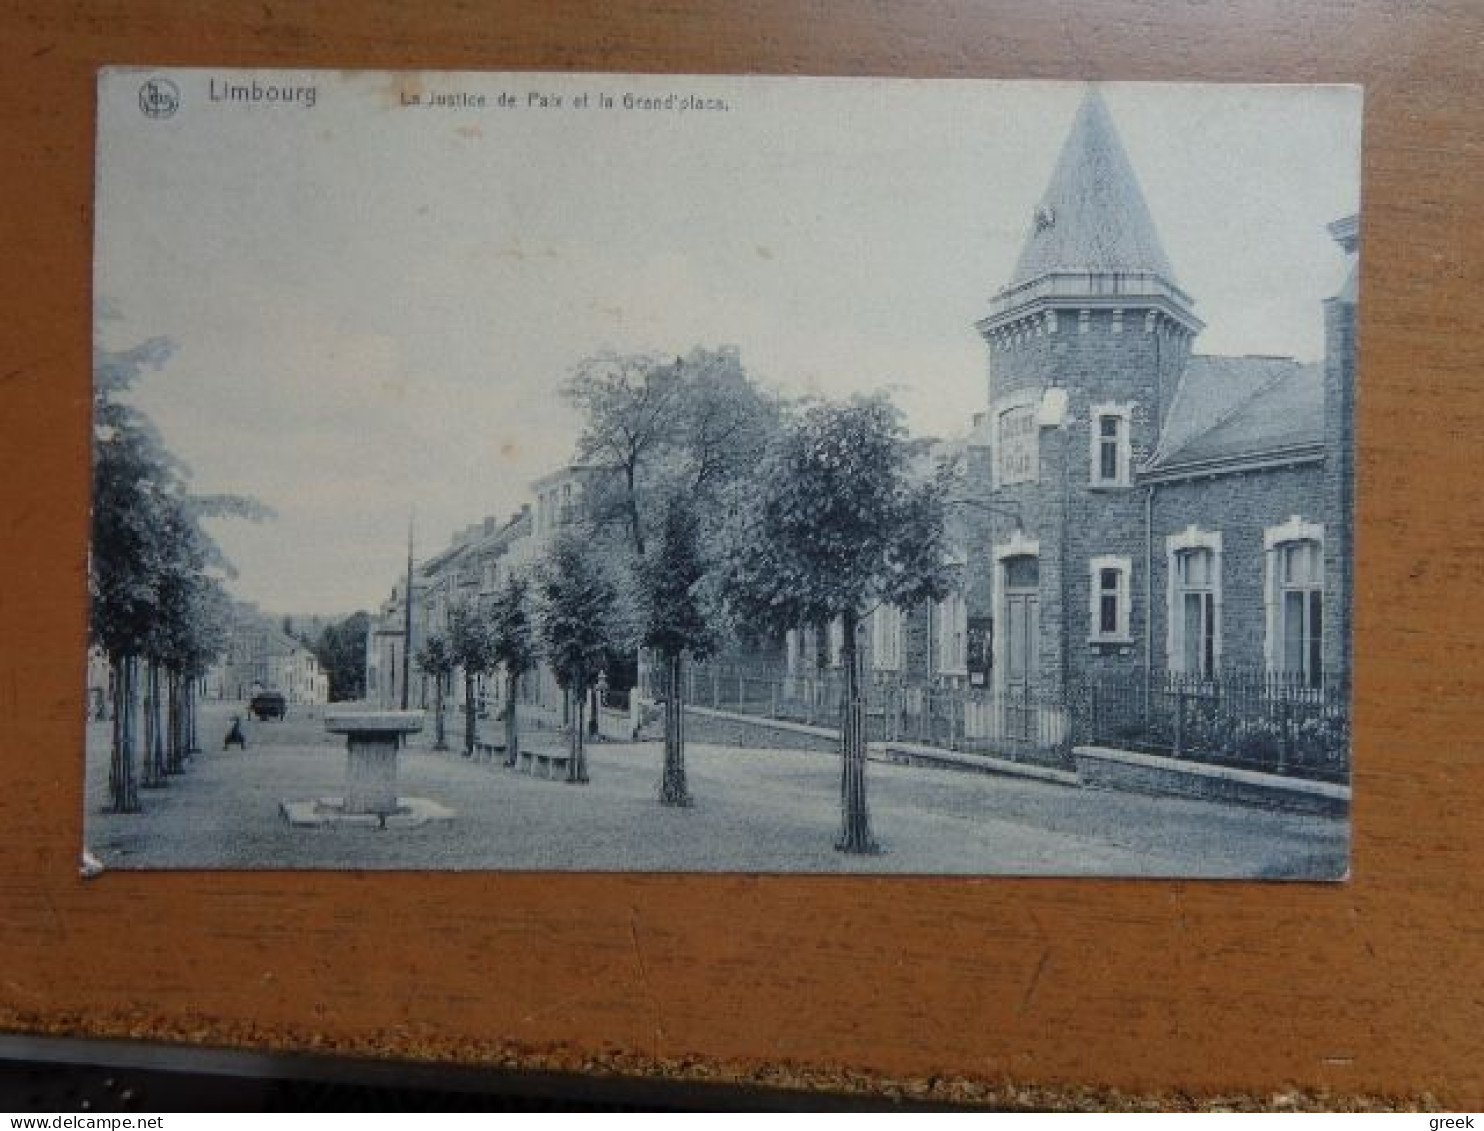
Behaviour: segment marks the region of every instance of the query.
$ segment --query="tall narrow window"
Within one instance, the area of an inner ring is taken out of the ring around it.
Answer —
[[[1283,674],[1315,688],[1323,682],[1323,566],[1321,545],[1315,541],[1287,542],[1279,547],[1280,605]]]
[[[1216,666],[1216,578],[1214,553],[1209,548],[1195,548],[1179,552],[1176,556],[1177,613],[1180,621],[1177,634],[1179,671],[1208,677],[1214,673]]]
[[[1099,418],[1099,436],[1098,447],[1099,459],[1098,476],[1103,481],[1115,481],[1118,477],[1118,444],[1120,419],[1114,416],[1106,415]]]
[[[1285,523],[1265,529],[1267,631],[1265,653],[1268,672],[1313,688],[1322,686],[1324,675],[1324,527],[1295,515]]]
[[[1092,559],[1090,566],[1090,640],[1108,642],[1127,642],[1131,639],[1130,620],[1130,586],[1131,564],[1129,558],[1122,556],[1103,556]]]
[[[1104,404],[1095,406],[1091,411],[1091,459],[1090,484],[1099,487],[1126,487],[1131,481],[1130,465],[1131,461],[1130,426],[1132,406],[1127,404]]]
[[[1167,559],[1166,662],[1170,670],[1205,677],[1213,676],[1220,670],[1222,658],[1222,534],[1218,531],[1203,531],[1192,525],[1182,532],[1166,538]]]

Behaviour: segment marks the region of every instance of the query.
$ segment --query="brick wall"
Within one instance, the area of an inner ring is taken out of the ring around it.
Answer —
[[[1168,577],[1165,537],[1194,525],[1203,530],[1222,531],[1221,583],[1222,599],[1221,626],[1222,666],[1261,669],[1264,663],[1265,615],[1265,571],[1264,530],[1298,515],[1310,522],[1322,521],[1324,472],[1320,465],[1308,464],[1157,485],[1154,500],[1153,610],[1152,639],[1156,668],[1166,667],[1166,600]],[[1136,585],[1142,589],[1142,577],[1136,577]]]
[[[1325,533],[1325,621],[1334,629],[1326,634],[1324,645],[1325,670],[1339,674],[1342,686],[1346,686],[1352,669],[1353,546],[1355,446],[1354,416],[1356,349],[1356,305],[1338,297],[1325,302],[1326,354],[1324,364],[1325,429],[1326,462],[1323,488]]]
[[[1175,384],[1190,352],[1190,336],[1162,315],[1147,323],[1145,309],[1125,309],[1119,329],[1111,310],[1090,310],[1085,331],[1076,308],[1059,311],[1054,332],[1019,336],[1008,345],[1003,335],[990,335],[991,422],[1007,398],[1057,385],[1066,391],[1066,413],[1060,427],[1041,429],[1038,481],[986,490],[987,500],[1017,506],[1024,519],[1025,536],[1040,543],[1040,687],[1050,691],[1093,673],[1133,673],[1143,665],[1147,623],[1141,572],[1145,549],[1145,505],[1143,488],[1094,486],[1092,482],[1094,409],[1102,404],[1130,405],[1129,438],[1133,466],[1143,462],[1152,451]],[[1126,557],[1131,562],[1129,634],[1133,644],[1092,644],[1090,560],[1107,555]],[[1008,542],[1016,526],[1012,517],[994,516],[987,521],[981,556],[987,559],[994,545]],[[975,594],[989,611],[993,561],[985,559],[982,590]]]

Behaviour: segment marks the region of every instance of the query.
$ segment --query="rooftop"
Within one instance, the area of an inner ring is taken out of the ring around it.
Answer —
[[[1102,96],[1091,86],[1082,101],[1047,188],[1035,210],[1029,234],[1006,289],[1014,290],[1049,275],[1153,275],[1174,286],[1174,274],[1160,241],[1142,191]]]
[[[1291,358],[1262,356],[1228,357],[1193,355],[1188,361],[1167,414],[1165,426],[1148,470],[1165,471],[1196,464],[1274,452],[1323,443],[1323,369],[1318,364],[1302,364]]]

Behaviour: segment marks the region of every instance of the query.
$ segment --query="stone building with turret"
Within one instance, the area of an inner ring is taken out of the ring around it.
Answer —
[[[1086,94],[1030,225],[1019,261],[976,327],[988,353],[988,410],[979,431],[988,453],[967,580],[969,603],[991,620],[991,688],[1067,699],[1090,681],[1171,672],[1200,678],[1234,670],[1261,672],[1315,687],[1348,673],[1355,275],[1325,307],[1327,357],[1317,365],[1275,356],[1217,357],[1197,352],[1202,321],[1172,266],[1107,106],[1095,89]],[[1356,251],[1356,223],[1352,217],[1330,228],[1347,256]]]

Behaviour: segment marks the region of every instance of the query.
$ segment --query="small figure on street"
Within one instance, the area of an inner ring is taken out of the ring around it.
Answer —
[[[233,716],[231,727],[225,738],[223,748],[224,750],[235,744],[242,750],[246,749],[245,735],[241,727],[240,717]]]

